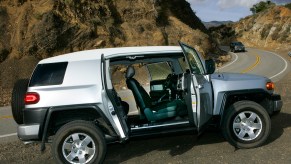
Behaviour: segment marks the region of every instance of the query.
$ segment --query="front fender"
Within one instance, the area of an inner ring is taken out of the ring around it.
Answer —
[[[273,111],[269,111],[272,109],[268,107],[269,98],[270,99],[271,98],[271,94],[262,89],[254,89],[250,90],[240,90],[234,91],[220,92],[217,97],[217,103],[214,110],[214,115],[219,115],[222,121],[224,116],[225,111],[229,108],[230,105],[238,101],[247,100],[253,101],[261,105],[266,109],[268,113],[271,113]]]

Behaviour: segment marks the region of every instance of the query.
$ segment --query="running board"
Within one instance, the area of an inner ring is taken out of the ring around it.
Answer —
[[[167,134],[172,133],[191,132],[196,132],[197,134],[197,128],[193,126],[190,125],[189,121],[183,121],[181,122],[177,122],[162,124],[153,124],[149,125],[145,124],[142,126],[136,127],[132,127],[131,130],[130,138],[135,137],[149,136],[156,135]]]

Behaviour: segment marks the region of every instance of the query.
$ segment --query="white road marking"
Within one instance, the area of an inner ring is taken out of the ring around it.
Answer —
[[[10,134],[0,135],[0,138],[3,138],[12,136],[16,136],[18,134],[16,133],[12,133]]]
[[[279,57],[285,62],[285,66],[283,70],[276,74],[270,77],[270,79],[271,79],[281,74],[287,69],[288,65],[287,61],[282,57],[278,55],[275,53],[268,51],[264,51],[267,52],[268,52],[275,55]]]
[[[238,60],[238,56],[234,53],[230,52],[235,55],[235,60],[230,63],[229,63],[222,67],[217,69],[218,70],[222,69],[232,64]]]

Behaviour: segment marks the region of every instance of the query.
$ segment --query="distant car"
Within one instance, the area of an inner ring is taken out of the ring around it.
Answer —
[[[232,52],[236,52],[240,51],[241,52],[245,52],[245,46],[240,42],[231,42],[230,45],[230,51]]]

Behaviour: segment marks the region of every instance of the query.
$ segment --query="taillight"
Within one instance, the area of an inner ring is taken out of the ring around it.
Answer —
[[[39,94],[34,92],[29,92],[27,93],[26,94],[24,100],[24,101],[26,105],[31,104],[35,104],[39,102],[40,98]]]
[[[273,82],[267,82],[266,85],[266,89],[269,90],[274,90],[275,86]]]

